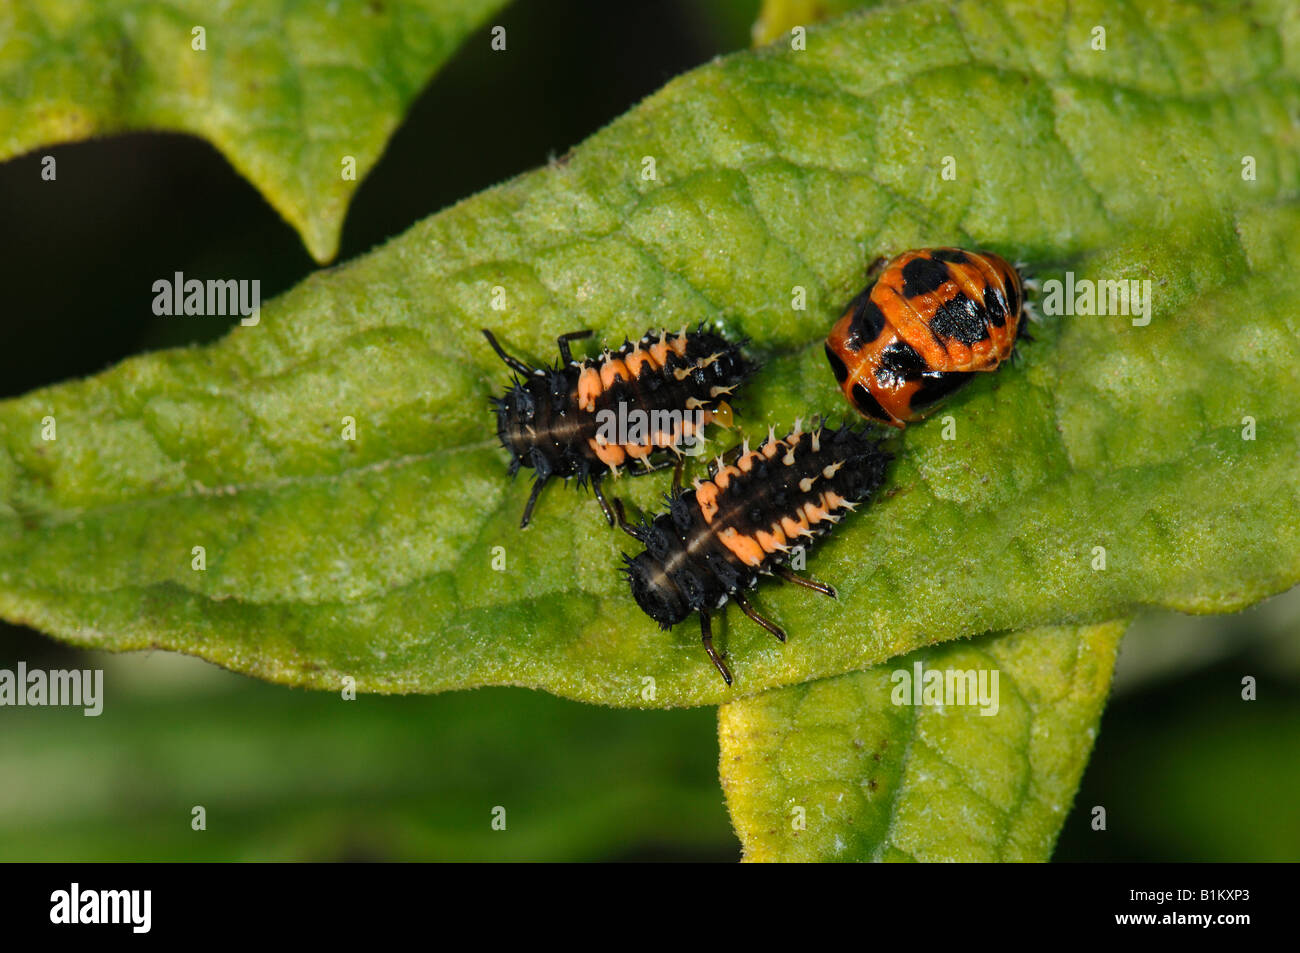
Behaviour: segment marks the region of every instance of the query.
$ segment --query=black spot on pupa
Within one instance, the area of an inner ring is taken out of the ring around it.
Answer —
[[[881,354],[881,359],[875,375],[879,383],[886,386],[896,385],[905,381],[915,380],[922,376],[927,369],[925,362],[915,349],[904,341],[898,340],[890,344]]]
[[[862,296],[854,300],[860,302],[851,321],[846,339],[846,345],[853,351],[859,350],[864,344],[874,340],[882,333],[886,323],[885,316],[877,304],[869,298],[871,288],[867,288],[865,300]]]
[[[931,256],[940,261],[958,264],[963,264],[970,261],[969,257],[963,250],[952,248],[938,248],[931,250]]]
[[[902,269],[903,287],[902,292],[905,297],[910,298],[935,291],[950,279],[947,267],[941,262],[925,257],[919,257],[908,262]]]
[[[827,343],[825,346],[825,352],[833,373],[838,383],[843,384],[848,375],[848,370],[845,364]]]
[[[1006,301],[996,285],[990,282],[983,288],[983,298],[985,315],[988,323],[995,327],[1003,327],[1008,313]]]
[[[1021,304],[1016,285],[1016,281],[1006,281],[1006,300],[1008,313],[1012,315],[1018,314],[1021,308]]]
[[[981,308],[979,304],[963,293],[946,302],[937,309],[930,323],[931,332],[941,340],[953,338],[968,347],[989,337],[989,333],[986,321],[987,309]]]
[[[892,421],[892,417],[887,413],[879,402],[863,384],[855,384],[852,389],[852,398],[855,406],[863,415],[887,422]]]
[[[932,405],[947,397],[959,389],[973,377],[973,372],[957,372],[956,371],[924,376],[922,385],[912,398],[911,403],[915,408],[921,408]]]

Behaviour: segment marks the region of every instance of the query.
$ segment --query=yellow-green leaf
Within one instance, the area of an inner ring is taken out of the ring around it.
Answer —
[[[764,0],[752,29],[754,44],[759,45],[771,42],[781,37],[790,36],[792,31],[800,27],[804,28],[852,11],[875,5],[864,0]]]
[[[728,805],[748,861],[952,860],[963,861],[1039,861],[1048,859],[1093,745],[1124,622],[1077,628],[1049,628],[990,637],[923,650],[861,672],[777,690],[722,706],[719,711],[720,771]],[[945,679],[949,692],[929,701],[930,679]]]

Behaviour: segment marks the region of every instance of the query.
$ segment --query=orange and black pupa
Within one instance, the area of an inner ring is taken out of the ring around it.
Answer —
[[[525,467],[534,470],[534,483],[519,526],[527,526],[540,493],[549,480],[576,478],[580,487],[589,482],[609,524],[614,525],[614,515],[600,487],[606,473],[640,475],[673,466],[675,459],[704,439],[704,428],[713,421],[729,427],[732,415],[730,395],[754,369],[740,346],[701,326],[693,331],[647,333],[641,340],[579,360],[571,355],[570,342],[591,336],[591,331],[570,332],[558,338],[560,361],[553,367],[532,367],[505,352],[488,329],[482,332],[497,354],[516,374],[504,396],[493,399],[497,435],[510,456],[510,476]]]
[[[908,251],[885,263],[865,289],[849,305],[826,339],[825,351],[837,381],[848,401],[863,415],[899,428],[922,418],[979,372],[994,371],[1011,355],[1018,339],[1025,336],[1025,279],[1009,262],[991,253],[941,247]]]
[[[703,647],[728,686],[733,675],[713,646],[710,615],[733,599],[744,614],[784,643],[785,631],[758,613],[745,594],[764,576],[774,575],[834,597],[833,588],[795,574],[789,564],[798,549],[810,547],[856,507],[870,499],[881,485],[890,456],[867,429],[817,427],[804,432],[798,422],[788,436],[778,439],[771,430],[763,444],[751,451],[747,443],[712,462],[709,480],[696,480],[691,488],[674,487],[667,512],[636,526],[620,519],[620,526],[646,547],[635,557],[624,556],[626,573],[635,602],[665,630],[699,612]]]

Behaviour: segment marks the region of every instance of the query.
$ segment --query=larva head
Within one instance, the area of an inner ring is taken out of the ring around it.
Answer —
[[[640,608],[665,630],[689,617],[693,610],[686,595],[663,569],[662,563],[646,550],[635,557],[624,557],[626,564],[624,571],[628,578],[634,599]]]

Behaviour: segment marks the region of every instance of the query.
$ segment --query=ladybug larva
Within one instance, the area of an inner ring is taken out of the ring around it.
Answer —
[[[1025,328],[1025,280],[1015,267],[993,253],[941,247],[908,251],[885,263],[868,286],[851,302],[826,339],[825,350],[836,379],[849,402],[863,415],[900,428],[927,415],[939,402],[969,381],[974,373],[996,370],[1012,353]]]
[[[890,456],[865,429],[815,427],[805,432],[798,422],[788,436],[778,439],[772,430],[761,446],[751,450],[746,443],[711,464],[708,480],[696,480],[689,489],[675,484],[668,511],[636,526],[624,521],[619,503],[619,525],[646,548],[634,558],[624,554],[625,570],[635,602],[665,630],[699,612],[703,647],[728,686],[733,680],[729,668],[713,646],[710,616],[732,599],[748,617],[784,643],[785,631],[758,613],[745,594],[763,577],[774,575],[835,598],[832,587],[797,575],[788,564],[797,548],[810,546],[879,488]]]
[[[609,524],[616,520],[601,487],[602,477],[625,466],[630,476],[668,468],[681,453],[703,439],[704,428],[713,421],[729,427],[732,413],[728,398],[753,369],[739,345],[701,327],[694,331],[647,333],[641,340],[587,359],[574,359],[569,343],[592,335],[589,330],[568,333],[557,338],[561,361],[553,368],[532,367],[506,353],[489,330],[482,331],[495,352],[517,375],[502,397],[493,398],[498,438],[510,455],[509,472],[513,477],[522,466],[534,470],[534,483],[519,526],[527,527],[541,490],[552,478],[576,478],[580,487],[589,482]]]

